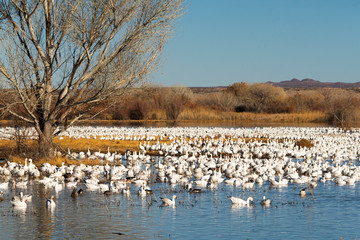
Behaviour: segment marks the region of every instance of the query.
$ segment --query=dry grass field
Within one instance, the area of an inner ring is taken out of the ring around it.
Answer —
[[[228,124],[245,124],[249,123],[254,124],[275,123],[279,124],[300,123],[320,123],[325,121],[325,114],[318,112],[283,114],[268,114],[240,113],[228,112],[222,113],[214,111],[206,111],[204,108],[197,111],[193,110],[185,110],[180,116],[176,124],[183,125],[187,125],[187,122],[193,126],[197,123],[201,126],[203,124],[208,124],[216,126],[225,126]],[[37,159],[35,163],[39,164],[47,162],[60,166],[63,162],[66,164],[98,164],[103,162],[99,160],[85,160],[79,161],[70,159],[65,155],[69,150],[76,153],[89,151],[93,152],[98,151],[105,153],[107,152],[124,154],[127,150],[139,152],[140,141],[120,140],[100,140],[99,137],[86,139],[77,139],[65,137],[61,138],[55,137],[53,142],[57,150],[61,152],[63,156],[59,156],[52,159]],[[21,144],[21,150],[15,140],[0,140],[0,158],[23,163],[25,158],[30,156],[36,152],[37,146],[37,141],[33,140],[27,140]],[[169,122],[162,120],[145,120],[127,121],[96,120],[94,121],[79,121],[77,125],[126,126],[130,125],[157,126],[167,126]],[[0,121],[0,126],[13,126],[12,121]],[[151,145],[157,142],[158,140],[148,142]],[[147,152],[147,154],[153,155],[157,152]],[[19,152],[27,152],[30,154],[19,154]],[[268,139],[264,138],[259,140],[265,141]],[[166,140],[161,142],[171,143]],[[244,139],[248,141],[252,139]]]

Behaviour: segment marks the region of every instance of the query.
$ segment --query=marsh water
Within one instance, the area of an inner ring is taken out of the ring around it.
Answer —
[[[154,193],[144,198],[139,197],[137,193],[138,186],[130,184],[132,193],[129,197],[117,193],[106,197],[98,191],[86,191],[75,200],[70,197],[72,190],[67,188],[55,194],[52,189],[46,190],[43,185],[35,181],[31,181],[26,189],[5,190],[5,201],[0,203],[0,225],[1,239],[316,239],[352,239],[360,237],[360,188],[358,184],[351,186],[338,186],[331,182],[321,183],[303,198],[299,197],[299,189],[307,186],[296,184],[290,184],[286,187],[274,188],[268,184],[256,185],[254,189],[246,190],[223,184],[219,184],[217,189],[203,189],[202,193],[190,193],[183,189],[163,183],[150,184]],[[33,194],[33,200],[28,205],[25,211],[12,208],[9,199],[20,191]],[[250,207],[237,207],[232,205],[228,196],[237,196],[245,199],[251,195],[254,199],[254,205]],[[177,197],[176,207],[166,207],[161,205],[160,197],[166,196],[171,197],[174,193]],[[54,193],[57,206],[53,209],[47,209],[45,205],[45,199]],[[271,207],[263,208],[260,203],[263,194],[272,199]]]
[[[149,184],[154,193],[143,198],[137,195],[139,186],[130,183],[131,193],[129,197],[118,193],[114,193],[107,197],[99,191],[87,191],[84,185],[77,186],[86,191],[75,200],[70,197],[72,189],[65,186],[63,190],[56,192],[52,189],[47,189],[36,180],[30,180],[26,188],[8,189],[4,190],[5,201],[0,202],[0,239],[342,239],[356,239],[360,237],[360,186],[357,182],[354,186],[339,186],[329,180],[325,183],[318,182],[318,186],[309,190],[308,185],[290,184],[285,187],[273,187],[267,182],[252,189],[245,189],[222,183],[215,189],[202,188],[202,193],[191,193],[177,185],[173,186],[166,183],[155,183]],[[33,195],[33,200],[29,202],[25,210],[19,210],[12,207],[9,200],[15,195],[19,195],[20,191]],[[229,196],[236,196],[246,200],[250,196],[254,198],[254,205],[247,207],[239,207],[232,205]],[[160,197],[170,196],[177,195],[175,207],[161,205]],[[46,198],[52,195],[56,197],[56,205],[55,209],[47,209],[45,204]],[[266,208],[259,204],[264,195],[272,200],[271,206]],[[303,188],[307,188],[307,197],[300,198],[299,191]]]

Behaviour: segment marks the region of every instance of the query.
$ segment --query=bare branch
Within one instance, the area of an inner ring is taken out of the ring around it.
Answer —
[[[9,1],[0,1],[0,44],[2,45],[0,57],[0,83],[10,89],[17,95],[5,101],[10,113],[17,117],[32,123],[39,135],[39,141],[48,146],[51,142],[49,138],[60,123],[76,110],[76,116],[68,122],[73,123],[86,113],[86,106],[99,103],[113,96],[118,95],[143,79],[157,66],[159,57],[164,44],[168,39],[176,21],[183,13],[183,0],[107,0],[103,1],[93,0],[13,0]],[[14,108],[10,99],[15,99],[21,106],[18,111]]]

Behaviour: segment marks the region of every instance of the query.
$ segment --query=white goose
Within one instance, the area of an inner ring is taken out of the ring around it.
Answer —
[[[125,188],[124,188],[121,190],[122,194],[126,195],[130,195],[130,187],[128,186]]]
[[[4,183],[0,183],[0,189],[3,190],[7,190],[9,186],[9,182],[2,182]]]
[[[56,205],[55,200],[54,202],[55,198],[56,197],[52,196],[46,200],[46,207],[49,208],[54,208]]]
[[[25,202],[26,202],[32,201],[32,195],[31,194],[25,195],[24,196],[23,192],[20,192],[20,199]]]
[[[230,199],[232,203],[232,204],[242,206],[248,206],[249,208],[250,204],[250,201],[253,202],[253,198],[252,197],[248,197],[246,201],[240,198],[235,197],[231,196]]]
[[[271,203],[271,200],[270,199],[265,197],[264,195],[263,198],[261,202],[261,205],[264,207],[270,207]]]
[[[167,198],[165,197],[166,198],[161,198],[162,202],[163,205],[170,206],[175,206],[175,199],[177,198],[175,194],[174,196],[173,194],[172,199]]]
[[[19,196],[14,196],[12,200],[10,202],[14,207],[15,208],[21,209],[25,209],[27,206],[26,202],[18,197]]]
[[[139,189],[138,192],[139,196],[144,197],[145,197],[147,193],[145,187],[144,183]]]

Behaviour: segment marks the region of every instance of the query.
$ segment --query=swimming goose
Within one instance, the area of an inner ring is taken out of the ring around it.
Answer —
[[[76,189],[77,188],[73,188],[73,190],[71,194],[71,197],[75,199],[78,197],[78,193]]]
[[[216,187],[216,186],[212,180],[210,180],[207,184],[207,188],[210,189],[215,189]]]
[[[122,192],[122,194],[126,195],[130,195],[130,188],[128,185],[125,189],[124,187],[121,192]]]
[[[21,181],[19,182],[18,182],[14,185],[18,188],[27,188],[27,183],[29,182],[25,181]]]
[[[146,196],[147,192],[146,193],[145,186],[143,185],[139,188],[138,192],[139,196],[143,197]]]
[[[271,204],[271,200],[270,199],[265,197],[264,195],[263,198],[261,202],[261,205],[264,207],[269,207]]]
[[[107,197],[111,195],[111,191],[109,190],[108,190],[104,192],[104,196]]]
[[[193,183],[192,181],[187,184],[187,188],[188,192],[193,193],[201,193],[202,190],[199,188],[193,188]]]
[[[26,202],[21,199],[17,196],[14,196],[12,200],[10,202],[15,208],[19,208],[23,209],[27,207],[27,206]]]
[[[305,197],[306,196],[306,192],[304,187],[303,189],[300,190],[300,195],[301,197]]]
[[[233,204],[241,206],[250,206],[250,201],[253,202],[253,198],[252,197],[248,197],[246,201],[240,198],[235,197],[231,196],[230,199],[232,203]]]
[[[0,189],[5,190],[7,190],[9,185],[9,182],[2,182],[4,183],[0,183]]]
[[[77,186],[77,182],[75,181],[68,181],[70,182],[66,182],[66,187],[71,188],[73,188]]]
[[[26,202],[28,202],[32,200],[32,195],[31,194],[25,195],[24,196],[23,192],[20,192],[20,199],[21,199]]]
[[[54,200],[56,199],[54,198],[56,197],[52,196],[46,200],[46,207],[51,208],[52,208],[56,206],[56,204]]]
[[[173,194],[172,199],[167,198],[165,197],[166,198],[161,198],[162,202],[163,205],[170,206],[175,206],[175,199],[178,198],[174,195]]]

